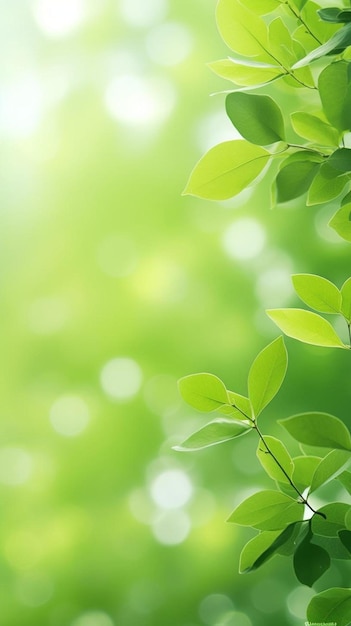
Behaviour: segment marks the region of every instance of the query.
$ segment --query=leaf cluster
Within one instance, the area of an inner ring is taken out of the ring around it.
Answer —
[[[278,173],[274,180],[272,190],[272,203],[280,205],[305,195],[307,207],[339,199],[340,207],[330,221],[330,225],[344,240],[351,241],[351,196],[349,192],[351,176],[351,147],[346,146],[351,127],[351,9],[322,8],[315,2],[294,0],[219,0],[217,7],[217,22],[220,34],[232,52],[228,58],[211,63],[210,67],[217,75],[230,81],[235,87],[225,98],[226,113],[241,138],[226,141],[210,149],[199,161],[191,174],[184,193],[214,200],[224,200],[234,196],[259,179],[260,174],[274,161],[278,161]],[[279,102],[270,95],[257,93],[258,90],[266,90],[268,85],[281,81],[286,84],[286,88],[303,89],[308,110],[294,110],[286,123]],[[294,140],[297,135],[300,140],[299,144]]]

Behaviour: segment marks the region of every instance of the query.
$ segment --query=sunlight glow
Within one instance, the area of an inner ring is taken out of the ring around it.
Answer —
[[[128,235],[118,234],[117,233],[107,236],[100,244],[97,251],[97,258],[99,266],[104,273],[112,277],[118,278],[128,276],[135,270],[137,263],[137,255],[135,245],[133,241]]]
[[[33,468],[33,461],[31,455],[21,448],[13,447],[5,447],[0,449],[0,483],[10,486],[22,485],[28,481],[32,474]]]
[[[56,400],[50,411],[50,421],[55,431],[60,434],[67,437],[73,437],[82,433],[86,428],[90,419],[89,410],[87,405],[79,396],[63,396]]]
[[[123,18],[131,27],[148,27],[162,20],[166,16],[168,9],[168,0],[148,0],[146,3],[145,0],[120,0],[120,10]]]
[[[241,261],[255,258],[261,253],[264,247],[266,239],[265,231],[262,225],[254,218],[241,218],[233,222],[225,231],[223,237],[223,245],[224,249],[230,257]]]
[[[2,85],[2,94],[0,102],[0,129],[1,133],[7,136],[18,138],[28,137],[35,132],[42,118],[44,106],[44,99],[43,88],[39,79],[34,73],[26,73],[16,78],[9,84]]]
[[[90,611],[81,615],[72,622],[71,626],[115,626],[115,623],[109,615],[104,612],[96,611]]]
[[[161,124],[171,112],[175,104],[176,97],[175,90],[172,84],[164,78],[150,77],[148,78],[136,75],[128,74],[115,77],[109,84],[106,89],[105,98],[107,109],[116,120],[127,125],[147,125],[151,123]]]
[[[159,543],[166,545],[176,545],[182,543],[189,535],[191,528],[191,524],[189,516],[184,512],[180,510],[173,510],[171,511],[166,511],[158,515],[155,519],[152,525],[152,530],[155,537]]]
[[[193,487],[187,474],[181,470],[166,470],[158,475],[153,481],[150,489],[152,498],[157,505],[164,509],[175,509],[184,506],[191,498],[193,491]]]
[[[53,583],[47,576],[35,573],[31,574],[23,575],[16,582],[15,588],[16,594],[20,602],[25,605],[33,608],[41,606],[47,603],[52,597],[54,588]]]
[[[118,357],[109,361],[103,366],[100,377],[101,384],[104,391],[114,399],[123,401],[131,399],[140,389],[142,382],[142,373],[140,367],[133,359],[126,357]]]
[[[146,40],[146,46],[148,54],[152,61],[163,66],[173,66],[177,65],[186,59],[189,55],[193,46],[192,36],[188,28],[183,24],[175,22],[167,22],[153,28],[148,34]]]
[[[59,38],[71,33],[79,27],[85,16],[85,4],[83,0],[38,0],[35,5],[34,10],[35,18],[40,28],[50,37],[55,38]]]

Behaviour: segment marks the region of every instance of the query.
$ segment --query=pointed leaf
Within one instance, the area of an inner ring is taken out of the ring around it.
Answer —
[[[350,452],[342,450],[332,450],[328,455],[321,460],[314,473],[311,485],[310,492],[311,493],[334,478],[345,469],[350,462],[351,461]]]
[[[173,448],[177,451],[193,451],[202,449],[221,443],[225,442],[247,433],[252,430],[250,426],[239,421],[219,417],[210,422],[194,433],[180,445]]]
[[[291,120],[293,128],[298,135],[314,143],[315,143],[327,146],[337,146],[339,142],[339,133],[335,128],[314,115],[303,112],[295,112],[291,114]]]
[[[208,412],[218,409],[224,404],[228,404],[228,397],[226,387],[218,377],[208,373],[199,373],[181,378],[178,382],[179,391],[183,399],[191,406],[201,411]]]
[[[338,532],[339,537],[343,545],[345,546],[349,553],[351,553],[351,531],[349,530],[343,529]]]
[[[351,450],[351,436],[349,431],[343,422],[335,416],[326,413],[314,412],[309,412],[295,415],[278,421],[289,433],[289,434],[299,442],[314,446],[318,446],[330,448],[336,448],[344,450]]]
[[[285,133],[283,117],[280,109],[273,99],[269,96],[248,94],[240,91],[228,94],[226,98],[226,111],[229,118],[242,137],[254,144],[263,145],[269,145],[284,140]]]
[[[210,69],[216,74],[222,78],[227,79],[240,86],[258,86],[272,81],[283,75],[282,67],[265,64],[254,63],[249,63],[244,60],[228,59],[213,62],[209,64]]]
[[[351,589],[343,588],[332,588],[315,595],[312,599],[307,609],[307,618],[311,623],[315,622],[325,624],[332,622],[336,623],[339,626],[349,626],[351,619]]]
[[[315,581],[319,579],[330,566],[330,556],[324,549],[317,545],[311,543],[312,533],[308,533],[297,548],[293,560],[294,568],[296,576],[301,583],[312,587]]]
[[[246,544],[241,552],[239,570],[240,573],[247,573],[256,570],[262,565],[287,543],[294,533],[296,524],[291,524],[282,531],[264,531],[260,533]]]
[[[338,477],[338,481],[342,483],[342,484],[351,496],[351,472],[347,471],[345,471],[343,472]]]
[[[253,145],[243,140],[235,140],[222,143],[209,150],[198,162],[191,174],[184,193],[193,195],[203,198],[215,200],[222,200],[230,198],[236,195],[254,181],[268,162],[271,156],[266,150],[259,146]]]
[[[327,118],[333,126],[342,131],[347,130],[351,127],[351,95],[350,72],[350,64],[345,61],[338,61],[327,66],[321,73],[319,77],[318,84],[320,96],[325,114]],[[347,28],[351,28],[350,24]]]
[[[236,419],[242,419],[247,420],[252,417],[252,412],[250,400],[244,396],[234,392],[227,390],[230,406],[235,413]],[[220,412],[223,412],[224,407],[222,407]]]
[[[259,15],[265,15],[275,10],[280,4],[282,0],[250,0],[247,4],[248,8]],[[242,3],[245,4],[245,2]]]
[[[264,530],[279,530],[294,522],[301,520],[303,516],[303,506],[288,496],[278,491],[266,490],[252,495],[238,506],[229,517],[228,521],[236,523],[240,525],[253,527]]]
[[[337,53],[345,48],[351,44],[351,29],[349,23],[341,28],[326,42],[322,45],[315,49],[302,59],[296,63],[292,68],[295,69],[308,65],[314,60],[333,52]]]
[[[293,462],[284,444],[278,439],[272,436],[264,435],[265,445],[261,439],[259,443],[256,454],[262,466],[271,478],[280,482],[290,484],[289,478],[291,478],[293,472],[294,466]],[[268,450],[272,453],[271,455]]]
[[[292,459],[294,466],[292,476],[292,480],[295,486],[302,492],[311,485],[313,475],[317,466],[321,461],[320,457],[316,456],[299,456]],[[290,487],[288,494],[294,497],[296,492]]]
[[[351,11],[341,11],[340,8],[334,7],[326,8],[318,11],[318,14],[323,21],[335,23],[341,23],[351,21]]]
[[[298,197],[305,193],[309,188],[315,176],[319,169],[322,160],[314,153],[310,153],[305,151],[301,151],[292,155],[283,161],[282,165],[275,182],[277,191],[277,202],[281,203],[289,201]]]
[[[328,280],[317,275],[307,274],[294,274],[292,278],[293,285],[296,292],[303,302],[312,308],[320,312],[329,313],[340,313],[341,301],[341,294],[337,287]]]
[[[262,18],[256,15],[240,3],[239,0],[219,0],[217,7],[216,16],[218,28],[221,36],[225,42],[232,50],[245,57],[255,57],[259,60],[274,64],[275,62],[268,50],[268,36],[267,27]]]
[[[323,163],[313,180],[307,198],[307,205],[312,206],[316,204],[321,204],[329,201],[339,196],[339,195],[343,190],[347,182],[349,182],[349,178],[347,174],[342,174],[332,167],[327,163]]]
[[[257,417],[269,402],[274,398],[281,386],[285,376],[287,367],[287,353],[284,342],[283,337],[279,337],[261,351],[254,361],[251,367],[248,378],[248,384],[249,396],[253,409],[254,415]]]
[[[351,149],[345,148],[340,148],[333,152],[333,154],[329,157],[328,162],[329,165],[338,171],[343,173],[351,171]]]
[[[290,32],[281,17],[276,17],[269,25],[268,33],[269,45],[269,49],[273,56],[284,66],[290,68],[296,60],[296,57],[294,53],[293,42]]]
[[[325,518],[320,515],[315,514],[312,519],[311,524],[313,533],[317,535],[332,537],[338,537],[338,532],[345,527],[345,516],[350,509],[350,505],[340,502],[333,502],[335,503],[328,504],[318,509],[318,513],[324,513]]]
[[[331,558],[335,559],[350,560],[350,555],[348,551],[340,540],[339,536],[335,537],[330,537],[319,535],[314,535],[312,542],[322,547],[327,551]]]
[[[300,309],[274,309],[265,311],[267,314],[280,329],[288,336],[308,344],[325,347],[333,347],[344,348],[346,347],[336,333],[334,329],[329,322],[320,316],[314,313]]]
[[[351,277],[346,280],[341,289],[342,303],[341,307],[341,311],[347,321],[351,322]],[[351,212],[351,205],[350,210]]]
[[[344,205],[337,211],[329,222],[329,226],[335,230],[344,240],[351,242],[351,203]]]

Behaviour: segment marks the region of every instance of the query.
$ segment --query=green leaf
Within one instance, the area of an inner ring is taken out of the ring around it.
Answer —
[[[335,169],[340,172],[351,172],[351,149],[345,148],[340,148],[331,155],[328,160],[328,164]]]
[[[293,41],[290,32],[281,18],[282,17],[278,17],[269,24],[268,34],[269,42],[269,49],[274,57],[284,66],[290,67],[296,60],[293,47]]]
[[[349,530],[343,529],[338,532],[339,537],[343,545],[345,546],[349,553],[351,553],[351,531]]]
[[[308,532],[305,538],[301,542],[295,552],[293,560],[294,568],[296,576],[301,583],[311,587],[314,583],[317,580],[330,568],[330,555],[321,547],[310,542],[313,536],[312,532]]]
[[[351,496],[351,472],[345,471],[343,472],[338,477],[338,481],[342,483],[342,484]]]
[[[318,509],[318,512],[324,514],[325,518],[320,515],[315,514],[312,519],[311,523],[312,529],[314,534],[330,537],[338,537],[338,532],[345,527],[345,516],[350,509],[350,505],[340,502],[333,502],[335,503],[328,504]]]
[[[329,226],[335,230],[345,241],[351,242],[351,203],[344,205],[337,211],[329,222]]]
[[[277,202],[281,203],[289,201],[298,197],[305,193],[309,188],[319,168],[322,161],[315,153],[305,151],[301,151],[290,156],[284,160],[275,182],[277,193]]]
[[[309,191],[306,204],[309,206],[325,203],[339,196],[339,195],[343,190],[347,182],[349,182],[349,178],[347,174],[341,174],[327,163],[323,163],[313,180]]]
[[[269,145],[284,140],[285,134],[283,117],[279,107],[271,97],[263,95],[255,95],[242,92],[232,92],[226,98],[226,111],[229,118],[243,138],[254,144],[263,145]]]
[[[243,549],[240,556],[239,573],[247,573],[256,570],[275,554],[283,546],[287,543],[292,536],[294,532],[296,524],[291,524],[282,531],[264,531],[260,533],[246,544]]]
[[[282,534],[280,530],[276,531],[262,531],[246,544],[240,554],[239,571],[241,573],[247,573],[258,568],[261,563],[257,565],[257,562],[267,550],[274,542],[274,540]]]
[[[229,58],[227,59],[216,61],[209,64],[210,69],[216,74],[221,77],[229,80],[239,86],[257,86],[268,83],[278,78],[283,75],[283,71],[281,67],[268,64],[250,62],[242,59],[238,60]]]
[[[325,624],[333,622],[337,624],[337,626],[349,626],[351,619],[351,589],[343,588],[332,588],[315,595],[311,600],[307,609],[307,618],[311,623],[315,622]]]
[[[292,476],[292,480],[293,482],[301,492],[311,485],[313,475],[315,471],[321,460],[319,456],[299,456],[293,458],[294,468]]]
[[[257,178],[271,157],[270,153],[259,146],[253,145],[243,140],[235,140],[222,143],[209,150],[199,161],[192,172],[186,187],[183,193],[214,200],[222,200],[230,198],[238,194]]]
[[[260,15],[265,15],[270,13],[276,9],[280,4],[282,0],[249,0],[247,3],[247,7],[252,11]],[[245,2],[242,3],[245,5]]]
[[[326,42],[322,45],[316,48],[312,51],[306,56],[295,64],[292,68],[295,69],[308,65],[314,60],[333,52],[337,54],[351,44],[351,28],[349,23],[341,28]]]
[[[267,314],[280,329],[288,336],[308,344],[325,347],[329,347],[346,348],[346,347],[336,333],[334,329],[329,322],[320,316],[314,313],[300,309],[273,309],[265,311]]]
[[[318,10],[320,9],[320,3],[316,4],[316,3],[309,0],[305,6],[302,12],[303,18],[308,25],[310,29],[317,38],[323,43],[332,37],[340,28],[340,24],[330,23],[323,22],[318,14]],[[312,39],[314,49],[316,46],[316,41]]]
[[[339,132],[333,127],[314,115],[303,112],[295,112],[290,115],[293,128],[298,135],[314,143],[320,144],[324,146],[337,146],[339,142]]]
[[[221,407],[220,411],[225,414],[235,416],[236,419],[249,420],[247,419],[252,418],[252,410],[250,400],[246,397],[234,392],[227,390],[230,405]]]
[[[235,420],[218,417],[194,433],[181,444],[178,446],[174,446],[173,449],[177,451],[195,451],[228,441],[247,433],[252,430],[250,426]]]
[[[321,99],[325,115],[332,125],[341,131],[348,130],[351,126],[351,94],[350,71],[350,64],[345,61],[338,61],[327,66],[321,73],[319,77],[318,84]]]
[[[181,396],[188,404],[194,408],[204,412],[210,412],[219,408],[224,404],[228,404],[228,396],[226,388],[222,381],[218,377],[208,373],[201,373],[183,377],[178,381],[178,385]]]
[[[348,551],[340,540],[339,536],[335,537],[330,537],[319,535],[314,535],[312,542],[324,548],[329,554],[331,558],[336,559],[350,560],[350,555]]]
[[[349,451],[339,450],[332,450],[329,454],[321,460],[314,473],[310,489],[310,493],[314,491],[334,478],[346,468],[351,459]]]
[[[284,483],[290,483],[289,478],[291,478],[294,467],[293,462],[284,444],[278,439],[272,436],[264,435],[264,439],[269,449],[275,458],[270,454],[262,440],[259,442],[256,454],[262,466],[270,477],[274,480]],[[279,466],[277,463],[278,460]]]
[[[283,382],[286,373],[288,357],[283,338],[279,337],[271,343],[260,352],[251,366],[248,378],[248,384],[249,398],[251,402],[254,414],[257,417],[278,392]]]
[[[345,524],[347,529],[350,530],[351,530],[351,510],[349,506],[349,509],[345,516]]]
[[[309,412],[292,416],[278,421],[289,433],[293,438],[302,443],[319,447],[336,448],[344,450],[351,450],[351,439],[350,432],[342,421],[336,417],[327,413],[317,412]]]
[[[303,506],[288,496],[278,491],[266,490],[257,493],[251,496],[239,505],[227,520],[244,526],[251,526],[263,530],[279,530],[294,522],[301,520],[303,516]]]
[[[268,33],[266,24],[261,18],[250,11],[237,0],[219,0],[217,5],[216,16],[218,28],[221,36],[225,42],[232,50],[245,57],[255,57],[256,60],[271,63],[275,62],[268,50]]]
[[[341,289],[342,302],[341,307],[341,311],[344,316],[349,323],[351,320],[351,277],[346,280]],[[350,213],[351,211],[351,205],[350,207]]]
[[[340,313],[341,303],[341,294],[337,287],[328,280],[317,275],[309,274],[294,274],[292,278],[293,285],[296,292],[303,302],[312,308],[320,312],[327,313]]]
[[[343,23],[351,21],[351,11],[347,10],[341,11],[340,8],[335,7],[332,7],[319,10],[318,13],[321,19],[327,22],[338,23]]]

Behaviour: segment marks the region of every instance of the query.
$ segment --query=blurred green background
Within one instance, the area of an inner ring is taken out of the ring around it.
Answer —
[[[236,134],[224,115],[223,96],[208,94],[230,87],[207,70],[206,63],[229,54],[215,29],[215,1],[155,0],[1,0],[1,71],[0,126],[1,138],[1,385],[0,458],[1,626],[260,626],[266,624],[301,625],[311,591],[296,582],[290,561],[277,557],[256,574],[238,575],[239,550],[252,533],[224,522],[239,500],[268,483],[255,458],[256,440],[244,439],[192,455],[176,453],[172,448],[206,420],[180,402],[176,382],[180,376],[201,371],[216,373],[234,390],[245,394],[247,372],[255,354],[278,334],[264,313],[265,307],[297,305],[290,283],[291,272],[317,272],[341,284],[351,273],[349,247],[325,226],[334,207],[305,208],[303,200],[294,208],[270,210],[270,180],[228,202],[212,203],[180,195],[190,171],[204,150]],[[351,394],[348,353],[311,348],[287,340],[291,365],[283,389],[262,422],[264,432],[281,435],[275,420],[301,410],[320,409],[349,420]],[[336,566],[318,582],[320,590],[330,584],[348,585],[346,574]],[[285,111],[289,110],[289,92],[279,87]]]

